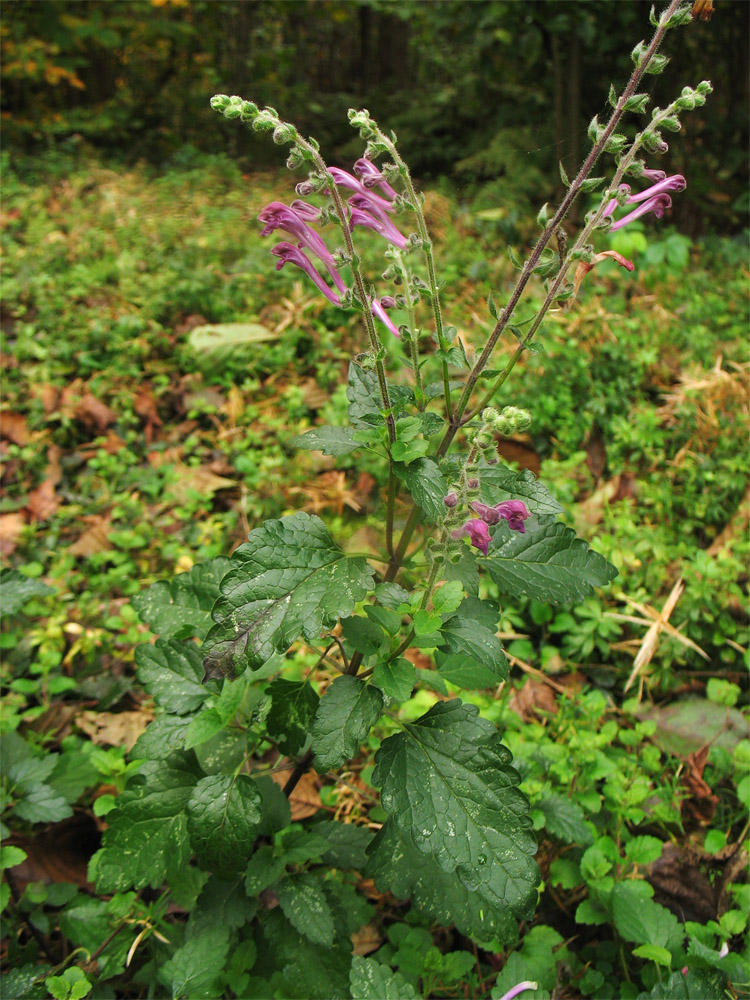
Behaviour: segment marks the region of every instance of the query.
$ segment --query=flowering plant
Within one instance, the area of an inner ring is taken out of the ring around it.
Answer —
[[[518,922],[533,916],[540,879],[529,807],[500,732],[448,689],[489,689],[508,680],[510,668],[497,632],[503,595],[556,604],[579,602],[615,577],[616,569],[557,518],[563,510],[547,488],[528,471],[517,471],[498,460],[497,440],[529,429],[529,413],[511,404],[493,406],[524,353],[531,350],[550,307],[570,308],[586,274],[607,257],[632,271],[634,264],[612,250],[596,251],[596,238],[645,215],[662,216],[686,181],[647,166],[642,154],[658,155],[667,149],[662,133],[680,128],[679,113],[704,103],[711,84],[688,88],[631,138],[617,130],[628,113],[644,114],[650,97],[637,90],[645,73],[660,73],[666,59],[657,52],[668,30],[689,20],[689,8],[673,0],[659,16],[652,13],[653,38],[633,49],[634,70],[621,95],[610,91],[611,115],[590,125],[591,150],[573,180],[561,172],[567,191],[557,210],[537,215],[541,232],[502,308],[489,296],[490,327],[483,348],[472,357],[446,318],[423,203],[393,135],[382,130],[365,109],[348,115],[366,145],[352,172],[326,164],[314,139],[304,137],[274,109],[223,94],[212,99],[213,108],[290,147],[287,166],[308,171],[289,204],[274,201],[260,212],[261,237],[283,237],[270,248],[277,267],[299,267],[334,307],[360,312],[366,340],[348,372],[349,426],[315,427],[290,443],[336,457],[366,451],[381,459],[383,533],[380,551],[352,554],[339,546],[322,520],[301,511],[259,524],[231,557],[200,565],[171,584],[158,584],[135,602],[140,614],[162,638],[136,653],[141,676],[164,709],[139,749],[154,765],[114,814],[93,871],[103,889],[123,888],[113,857],[131,841],[128,818],[150,781],[172,781],[187,817],[190,853],[233,894],[240,922],[254,918],[260,894],[272,888],[277,904],[262,920],[269,941],[291,936],[302,957],[265,962],[291,989],[305,956],[325,967],[325,983],[315,995],[339,995],[341,976],[357,996],[382,996],[393,984],[375,961],[350,958],[349,935],[360,927],[350,883],[320,876],[316,864],[370,873],[378,890],[406,899],[433,919],[497,950],[516,941]],[[307,771],[339,775],[384,715],[390,734],[379,744],[371,777],[385,820],[377,830],[324,822],[305,834],[290,829],[289,798]],[[244,754],[227,770],[199,766],[190,753],[230,725],[241,731]],[[298,641],[314,649],[331,682],[315,687],[315,670],[301,679],[285,677],[285,656]],[[273,746],[290,772],[280,789],[255,773],[253,750]],[[386,264],[375,285],[366,273],[358,241],[369,231],[380,239]],[[399,716],[399,708],[421,684],[447,696],[417,718]],[[576,197],[599,189],[602,193],[577,234],[567,234],[562,225]],[[534,277],[542,284],[542,303],[522,322],[514,318]],[[502,335],[515,345],[502,368],[491,367]],[[615,157],[611,179],[591,175],[605,153]],[[166,675],[186,683],[182,701],[164,692]],[[431,668],[417,670],[410,649],[428,655]],[[164,873],[174,864],[166,838]],[[646,185],[634,194],[626,175]]]

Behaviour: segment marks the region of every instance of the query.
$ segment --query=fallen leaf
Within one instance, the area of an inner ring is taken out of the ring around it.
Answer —
[[[709,747],[704,745],[700,750],[690,753],[686,760],[686,769],[682,776],[682,782],[688,792],[688,797],[681,802],[681,813],[683,820],[691,820],[699,825],[705,826],[711,822],[715,813],[719,800],[703,777],[703,773],[708,759]]]
[[[351,936],[354,955],[363,956],[367,955],[377,950],[383,942],[383,937],[379,930],[377,925],[373,923],[367,923]]]
[[[30,442],[31,436],[25,416],[11,411],[0,411],[0,436],[19,446],[23,446]]]
[[[48,416],[54,412],[57,408],[60,400],[61,390],[57,387],[50,384],[44,384],[38,389],[37,393],[42,403],[45,414]]]
[[[313,772],[306,772],[295,787],[289,799],[292,821],[304,819],[315,814],[322,806],[318,788],[318,778]],[[273,781],[283,789],[290,776],[291,771],[273,771],[269,774]]]
[[[95,745],[122,746],[129,751],[154,717],[154,713],[147,708],[132,711],[112,712],[102,712],[86,711],[77,716],[75,721],[78,728],[87,735]]]
[[[46,479],[41,485],[29,493],[26,508],[31,522],[35,523],[49,520],[58,509],[60,502],[55,490],[55,482],[51,479]]]
[[[101,845],[100,833],[94,818],[87,813],[78,811],[68,819],[40,828],[30,836],[14,836],[10,843],[23,849],[27,855],[26,860],[13,868],[13,876],[21,892],[29,882],[42,882],[48,885],[63,882],[72,883],[88,891],[93,891],[93,885],[88,882],[87,871],[90,858]]]
[[[509,706],[525,723],[539,717],[539,713],[555,713],[558,708],[554,692],[551,687],[547,684],[528,677],[521,688],[513,691],[510,698]]]
[[[217,490],[232,488],[236,486],[237,481],[218,476],[207,466],[179,466],[176,481],[169,484],[166,491],[177,503],[183,503],[188,499],[189,493],[195,492],[210,499]]]
[[[116,432],[109,428],[106,433],[105,440],[90,443],[83,446],[77,450],[77,455],[83,459],[87,460],[95,456],[100,449],[111,455],[115,454],[125,447],[125,443]]]
[[[103,434],[109,425],[116,421],[117,415],[113,410],[90,392],[86,392],[78,401],[75,408],[75,416],[93,431]]]
[[[111,515],[96,515],[86,518],[90,525],[67,550],[69,555],[87,557],[97,553],[109,550],[111,546],[110,536],[111,524]]]
[[[590,433],[585,443],[586,457],[586,462],[591,473],[595,480],[599,480],[603,473],[606,465],[606,449],[603,436],[600,427],[595,424]]]
[[[163,423],[158,413],[155,399],[150,385],[143,385],[139,391],[134,401],[134,410],[137,415],[141,417],[145,424],[144,433],[145,439],[147,444],[151,444],[154,434],[154,429],[162,426]]]
[[[0,555],[7,557],[11,555],[15,549],[19,537],[26,524],[24,516],[21,512],[14,512],[0,515]]]
[[[528,469],[538,476],[541,466],[541,459],[530,443],[515,439],[502,439],[496,444],[499,457],[504,460],[517,463],[521,469]]]

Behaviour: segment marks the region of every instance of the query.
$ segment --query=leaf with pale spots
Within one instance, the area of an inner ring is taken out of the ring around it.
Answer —
[[[201,866],[223,876],[230,876],[243,870],[262,818],[260,794],[254,781],[245,774],[233,775],[208,775],[197,783],[187,804],[188,828],[191,845]]]
[[[284,652],[300,635],[315,641],[341,617],[348,616],[372,587],[372,571],[364,557],[347,557],[332,540],[323,522],[315,516],[300,512],[277,520],[270,520],[251,532],[247,542],[236,550],[232,557],[234,567],[222,581],[220,597],[213,610],[215,624],[208,634],[203,649],[207,677],[230,676],[249,664],[253,669],[262,666],[275,651]]]
[[[349,675],[343,675],[335,679],[320,701],[312,730],[312,748],[315,755],[315,768],[320,773],[336,768],[355,755],[360,744],[366,737],[382,711],[383,703],[383,693],[372,684],[367,684],[360,678]]]
[[[413,848],[430,859],[431,870],[455,876],[467,893],[474,892],[497,910],[506,909],[518,919],[532,916],[540,872],[531,857],[536,851],[527,798],[519,791],[520,776],[511,765],[511,753],[502,743],[493,725],[479,716],[476,707],[454,700],[436,704],[430,711],[412,723],[404,723],[403,732],[386,739],[376,755],[373,783],[382,787],[381,804],[406,844],[405,859]]]

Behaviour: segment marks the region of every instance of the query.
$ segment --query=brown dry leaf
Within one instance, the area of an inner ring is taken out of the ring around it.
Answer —
[[[302,777],[293,791],[289,799],[292,821],[302,820],[315,814],[322,806],[318,788],[318,777],[311,772],[307,772]],[[269,775],[274,782],[283,788],[290,776],[291,771],[272,771]]]
[[[605,507],[620,500],[633,498],[637,495],[636,482],[633,476],[628,473],[621,473],[599,486],[588,498],[577,505],[575,512],[575,520],[577,529],[581,534],[588,528],[596,526],[603,519]]]
[[[369,923],[360,928],[358,931],[351,935],[354,955],[363,956],[367,955],[377,950],[383,942],[383,937],[379,930],[377,925],[373,923]]]
[[[103,434],[109,425],[116,421],[117,415],[113,410],[90,392],[86,392],[77,402],[75,408],[75,416],[96,433]]]
[[[61,395],[61,390],[51,384],[44,384],[38,389],[37,394],[41,400],[45,415],[49,416],[57,409]]]
[[[245,408],[244,396],[241,390],[236,385],[232,385],[229,390],[226,402],[221,411],[226,415],[230,429],[235,429],[241,418]]]
[[[541,459],[532,446],[524,441],[516,439],[501,439],[497,445],[498,455],[507,461],[517,462],[521,469],[528,469],[538,476],[541,466]]]
[[[304,401],[311,410],[316,410],[322,408],[328,400],[329,394],[315,379],[309,378],[302,382],[299,388],[301,389]]]
[[[417,650],[419,649],[409,648],[402,655],[418,669],[432,670],[434,667],[431,657]]]
[[[585,444],[586,456],[586,462],[593,477],[598,481],[603,474],[606,464],[606,448],[603,436],[601,430],[598,425],[594,425]]]
[[[525,723],[538,716],[537,710],[553,714],[558,708],[554,692],[549,685],[528,677],[521,688],[512,692],[509,706]]]
[[[208,465],[198,467],[184,466],[179,467],[177,480],[168,486],[168,494],[179,503],[186,502],[189,492],[196,492],[205,497],[211,497],[219,490],[236,487],[236,481],[215,474]]]
[[[0,436],[19,446],[24,446],[30,441],[31,437],[26,418],[20,414],[9,411],[0,411]]]
[[[92,743],[96,745],[121,746],[131,750],[136,741],[154,717],[153,711],[145,708],[132,711],[124,711],[119,713],[86,711],[76,717],[76,724],[79,729],[91,738]]]
[[[29,493],[26,507],[31,523],[49,520],[58,509],[60,502],[55,490],[55,481],[48,478],[38,487]]]
[[[684,819],[692,820],[700,825],[707,825],[712,821],[719,800],[703,777],[703,773],[708,759],[709,747],[705,746],[699,750],[689,754],[686,760],[687,768],[682,777],[682,781],[689,794],[688,798],[681,803],[681,814]]]
[[[154,436],[154,429],[162,426],[163,423],[159,415],[152,389],[149,385],[143,385],[139,391],[134,401],[134,410],[137,415],[141,417],[145,424],[144,433],[145,439],[147,444],[151,444]]]
[[[14,512],[0,515],[0,555],[4,557],[10,556],[15,549],[19,537],[26,523],[24,516],[21,512]]]
[[[111,455],[115,454],[125,447],[125,443],[116,432],[109,428],[104,441],[85,445],[77,450],[78,456],[87,460],[95,456],[100,449],[104,450]]]
[[[347,483],[347,477],[345,472],[340,470],[332,470],[318,475],[314,482],[309,483],[304,487],[291,487],[286,491],[292,495],[306,495],[307,499],[302,506],[302,510],[317,513],[329,509],[335,511],[338,516],[342,516],[344,505],[359,513],[362,506],[355,492],[356,488],[350,489]]]
[[[111,515],[96,515],[86,518],[90,525],[67,550],[69,555],[88,557],[96,553],[106,551],[111,548],[110,536],[111,522]]]

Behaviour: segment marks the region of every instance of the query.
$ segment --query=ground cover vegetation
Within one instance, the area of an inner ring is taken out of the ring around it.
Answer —
[[[421,296],[418,321],[380,288],[377,233],[365,233],[362,262],[399,337],[378,325],[385,347],[363,358],[363,312],[340,310],[334,276],[352,273],[340,256],[329,263],[327,296],[291,266],[300,261],[283,242],[278,273],[258,229],[289,218],[267,207],[290,202],[290,174],[244,172],[231,157],[191,155],[183,167],[114,169],[92,158],[63,171],[52,159],[4,164],[2,487],[2,749],[5,996],[104,997],[735,997],[748,995],[746,839],[750,793],[747,711],[748,396],[746,263],[743,239],[707,234],[695,240],[650,214],[621,224],[643,201],[609,207],[619,222],[595,236],[604,260],[582,253],[552,310],[480,425],[458,432],[458,459],[435,462],[446,397],[455,403],[547,219],[525,222],[525,198],[493,205],[494,189],[464,198],[448,182],[427,189],[422,209],[439,265],[446,345],[432,340],[434,289],[408,271],[425,246],[389,250],[398,295]],[[536,316],[557,278],[564,249],[530,282],[521,321]],[[485,392],[513,362],[529,323],[499,340]],[[317,579],[283,583],[297,621],[279,615],[278,560],[285,575],[316,564]],[[396,583],[387,573],[416,509],[428,526],[403,553]],[[542,550],[533,577],[523,573],[524,551],[574,536],[557,562]],[[220,110],[287,130],[269,111],[221,100]],[[388,372],[395,440],[378,393],[378,363]],[[372,204],[350,201],[356,231],[372,225]],[[579,216],[605,208],[603,189],[583,194]],[[230,615],[245,616],[243,649],[225,629]],[[390,222],[408,234],[419,214],[398,212]],[[653,179],[628,179],[636,193]]]

